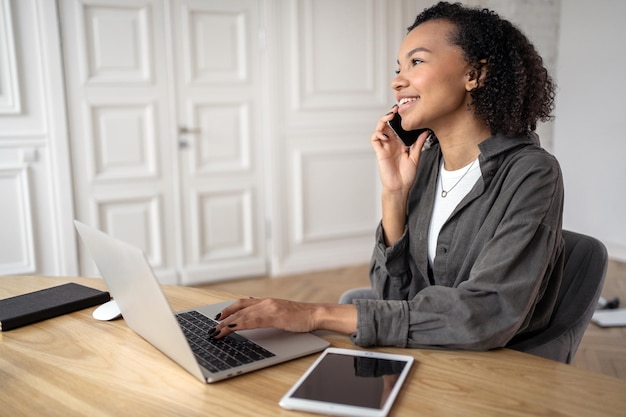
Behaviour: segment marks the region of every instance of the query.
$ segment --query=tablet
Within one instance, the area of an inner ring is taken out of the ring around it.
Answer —
[[[399,355],[347,349],[327,348],[305,373],[283,397],[278,404],[284,408],[332,415],[368,417],[383,417],[387,415],[413,363],[413,357],[406,355]]]

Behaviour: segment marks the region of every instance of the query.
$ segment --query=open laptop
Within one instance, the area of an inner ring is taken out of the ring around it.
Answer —
[[[239,331],[221,339],[213,339],[206,334],[215,323],[212,319],[232,301],[206,305],[189,310],[173,313],[151,268],[141,250],[82,223],[75,221],[76,228],[102,275],[126,322],[130,328],[201,381],[210,383],[321,351],[330,345],[328,341],[309,333],[293,333],[275,329],[259,329]],[[216,349],[218,358],[212,359],[208,357]],[[200,335],[191,335],[192,330],[198,330]],[[189,328],[183,329],[183,323],[190,323]],[[233,352],[242,348],[243,352]]]

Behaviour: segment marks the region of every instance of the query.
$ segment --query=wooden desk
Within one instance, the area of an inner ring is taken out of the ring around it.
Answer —
[[[201,383],[130,330],[123,321],[99,322],[91,318],[92,308],[0,334],[0,416],[125,416],[312,416],[308,414],[284,410],[277,405],[279,399],[317,357],[313,355],[225,381],[207,385]],[[390,415],[449,416],[626,416],[626,381],[605,376],[506,349],[488,352],[469,352],[384,348],[379,350],[413,355],[416,361]],[[17,277],[0,277],[0,299],[71,281],[105,290],[102,280],[85,278]],[[177,310],[231,298],[229,294],[182,287],[163,287],[173,308]],[[358,349],[344,336],[328,333],[322,333],[334,346]]]

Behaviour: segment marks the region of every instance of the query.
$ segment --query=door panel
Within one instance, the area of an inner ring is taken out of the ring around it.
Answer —
[[[262,138],[260,124],[260,84],[263,75],[259,67],[262,52],[259,44],[260,12],[258,1],[221,2],[217,1],[173,1],[174,59],[177,77],[176,88],[181,148],[180,155],[180,173],[184,239],[184,267],[182,273],[182,283],[189,284],[240,276],[266,274],[263,197],[263,177],[261,153]]]
[[[165,25],[164,5],[161,0],[97,1],[62,0],[60,4],[62,21],[61,26],[64,52],[77,218],[141,248],[145,253],[160,280],[166,283],[177,283],[176,232],[176,214],[175,177],[172,155],[177,149],[170,139],[172,120],[168,103],[170,99],[167,63],[166,34],[161,30]],[[88,254],[80,250],[81,274],[95,276],[97,272]]]

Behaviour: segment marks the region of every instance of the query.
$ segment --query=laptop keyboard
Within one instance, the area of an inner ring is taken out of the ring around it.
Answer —
[[[216,339],[208,336],[208,332],[218,323],[197,311],[189,311],[175,314],[179,323],[199,363],[211,372],[218,372],[271,357],[275,355],[243,336],[233,333],[220,339]]]

